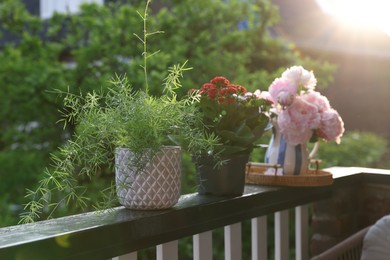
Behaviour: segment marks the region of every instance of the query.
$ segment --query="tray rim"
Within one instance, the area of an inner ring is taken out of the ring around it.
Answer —
[[[261,163],[257,163],[249,162],[246,167],[245,180],[246,184],[266,185],[273,186],[303,187],[311,187],[333,185],[333,175],[329,172],[323,170],[317,169],[308,169],[308,173],[304,175],[265,175],[264,173],[266,169],[271,167],[278,168],[281,166],[275,165],[269,165]]]

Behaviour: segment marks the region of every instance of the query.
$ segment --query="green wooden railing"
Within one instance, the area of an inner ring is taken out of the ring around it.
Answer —
[[[134,211],[119,207],[109,212],[100,213],[94,212],[38,222],[33,224],[13,226],[0,229],[0,259],[107,259],[123,255],[152,246],[165,244],[182,238],[199,234],[218,228],[233,225],[249,219],[254,220],[266,215],[318,201],[330,197],[334,189],[356,185],[364,185],[368,183],[378,183],[390,185],[390,171],[374,169],[358,168],[346,168],[341,167],[328,169],[334,175],[334,184],[330,186],[289,188],[251,185],[246,186],[244,195],[237,197],[218,197],[189,194],[181,196],[179,203],[173,209],[158,211]],[[307,243],[303,243],[303,248],[298,259],[308,259]],[[253,258],[260,259],[267,253],[257,254],[254,248]],[[287,256],[283,253],[274,255],[278,258],[283,259]],[[133,253],[123,259],[136,259]],[[194,253],[194,258],[207,259],[208,257],[199,258],[199,252]],[[278,245],[278,250],[286,250],[284,245]],[[166,259],[159,255],[157,259]]]

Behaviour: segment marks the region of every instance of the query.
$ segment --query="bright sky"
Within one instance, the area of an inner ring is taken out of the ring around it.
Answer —
[[[354,26],[363,27],[367,28],[372,27],[378,28],[390,36],[390,0],[315,0],[322,10],[327,13],[338,18],[343,22]]]

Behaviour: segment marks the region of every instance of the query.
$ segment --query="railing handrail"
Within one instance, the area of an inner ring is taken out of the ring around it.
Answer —
[[[94,212],[37,222],[37,223],[0,228],[0,259],[12,259],[25,255],[33,259],[34,254],[39,254],[39,259],[78,259],[87,258],[100,259],[109,258],[206,231],[245,220],[316,201],[329,197],[335,187],[355,185],[366,183],[385,183],[390,184],[390,170],[349,167],[336,167],[328,169],[334,176],[334,184],[330,186],[293,188],[250,185],[246,186],[244,195],[237,197],[226,197],[204,196],[196,194],[189,194],[181,196],[178,204],[171,209],[160,211],[138,211],[128,210],[122,207],[115,208],[108,212],[98,213]]]

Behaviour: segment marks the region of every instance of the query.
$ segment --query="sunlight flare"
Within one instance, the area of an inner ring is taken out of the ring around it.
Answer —
[[[316,0],[317,4],[320,6],[323,11],[339,19],[343,22],[353,26],[369,28],[376,28],[381,30],[390,36],[390,18],[389,14],[390,6],[390,1],[386,0]]]

